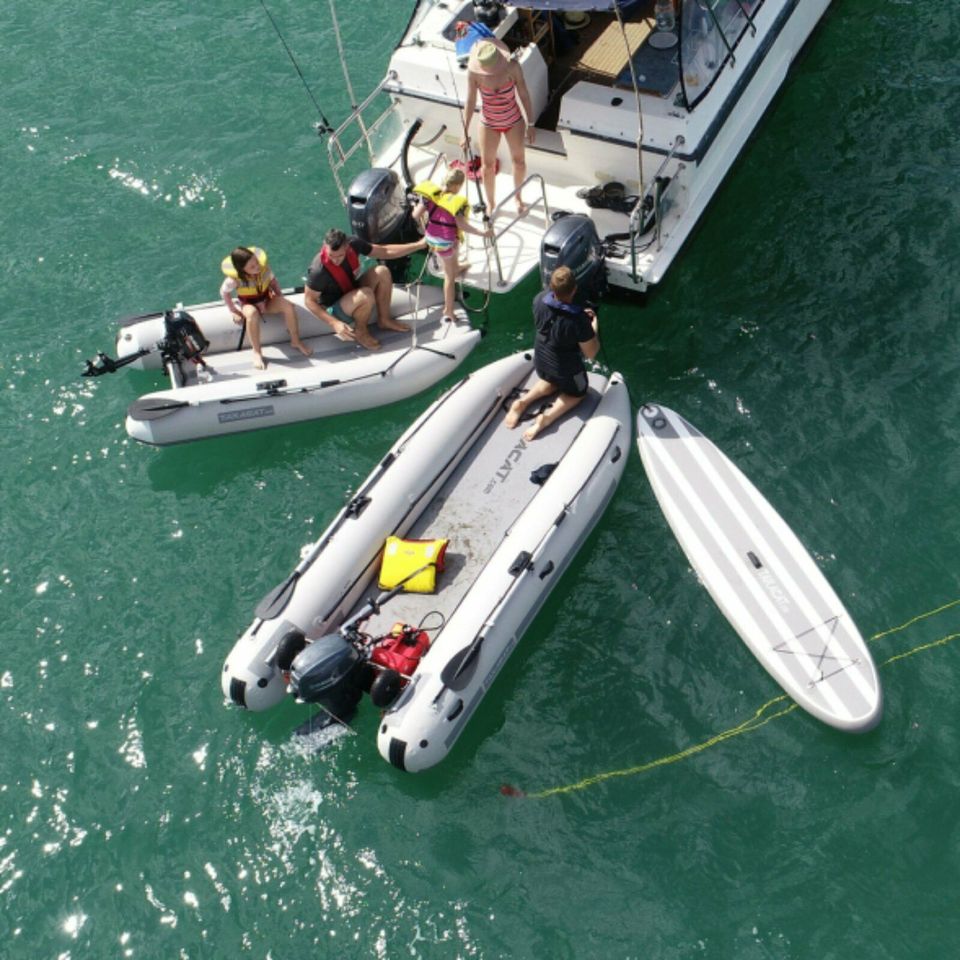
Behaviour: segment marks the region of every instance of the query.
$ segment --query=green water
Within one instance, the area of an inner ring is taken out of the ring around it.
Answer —
[[[384,410],[160,451],[126,440],[123,411],[155,378],[129,371],[94,382],[77,379],[84,358],[110,346],[117,316],[215,297],[220,257],[237,241],[266,246],[283,284],[297,283],[326,226],[342,221],[310,102],[259,5],[6,0],[0,7],[5,55],[0,61],[3,258],[0,616],[4,625],[0,683],[0,956],[14,958],[548,958],[906,960],[955,956],[960,941],[957,706],[960,644],[940,646],[881,668],[887,707],[880,728],[860,738],[839,734],[797,711],[688,759],[545,799],[502,797],[502,782],[533,792],[669,756],[743,722],[778,692],[697,584],[658,511],[635,451],[615,499],[443,766],[421,776],[402,775],[378,758],[373,711],[318,757],[287,738],[306,710],[290,703],[262,716],[226,709],[218,685],[222,660],[263,594],[282,578],[399,433],[441,388]],[[634,400],[655,399],[679,410],[730,454],[800,533],[868,637],[960,598],[957,569],[960,389],[956,321],[959,189],[957,4],[837,0],[662,288],[646,303],[615,301],[602,310],[605,356],[626,375]],[[327,116],[338,122],[347,111],[325,4],[271,0],[273,12]],[[375,83],[410,12],[407,2],[342,0],[338,7],[358,92]],[[491,333],[466,363],[472,370],[528,342],[530,285],[496,306]],[[877,661],[960,631],[960,606],[873,641]]]

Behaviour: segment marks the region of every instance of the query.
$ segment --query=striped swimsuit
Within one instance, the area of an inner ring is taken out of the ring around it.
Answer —
[[[503,86],[495,89],[479,87],[481,98],[481,121],[483,125],[494,130],[499,133],[505,133],[524,119],[519,107],[516,96],[516,83],[512,80]]]

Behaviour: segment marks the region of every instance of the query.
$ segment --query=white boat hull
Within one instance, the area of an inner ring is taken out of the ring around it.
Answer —
[[[657,91],[646,89],[641,76],[639,92],[577,64],[568,75],[577,80],[562,91],[550,90],[546,63],[535,43],[515,50],[538,118],[555,96],[560,102],[559,117],[550,129],[537,128],[534,143],[527,147],[527,170],[532,179],[523,192],[532,207],[526,218],[514,219],[512,167],[505,140],[500,143],[496,196],[504,205],[496,220],[497,252],[471,239],[465,283],[506,293],[540,265],[542,241],[556,211],[586,214],[594,221],[600,238],[620,236],[608,245],[607,278],[612,285],[641,292],[662,279],[779,90],[792,63],[829,6],[830,0],[766,0],[760,5],[744,4],[752,13],[735,48],[702,100],[691,111],[684,106],[678,68],[673,86]],[[376,152],[373,165],[403,172],[402,153],[414,182],[428,177],[460,156],[461,113],[467,89],[466,74],[458,64],[450,29],[459,20],[471,20],[470,3],[423,5],[392,57],[384,88],[391,96],[401,133]],[[634,248],[622,236],[630,230],[629,215],[589,206],[577,191],[610,181],[621,181],[628,195],[651,195],[656,179],[669,181],[658,228],[637,236]],[[509,4],[496,36],[505,38],[517,21],[517,10]],[[623,40],[611,18],[614,35],[598,42],[623,50]],[[404,137],[418,121],[421,125],[412,145],[404,147]],[[627,27],[638,28],[642,9],[629,13]],[[473,204],[483,200],[468,183],[467,193]],[[592,52],[580,50],[581,63],[586,63]]]

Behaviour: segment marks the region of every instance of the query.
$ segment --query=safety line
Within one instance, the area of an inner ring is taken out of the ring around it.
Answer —
[[[636,766],[595,774],[573,783],[528,793],[509,785],[501,786],[501,793],[506,796],[524,797],[530,799],[540,799],[577,792],[611,779],[634,776],[690,758],[737,736],[755,731],[769,723],[798,709],[798,703],[792,702],[769,714],[770,709],[791,700],[787,694],[781,694],[765,703],[748,719],[699,743],[672,754]],[[960,597],[912,618],[902,624],[877,633],[868,638],[869,643],[902,631],[924,620],[929,619],[960,604]],[[960,632],[956,632],[893,655],[879,663],[877,667],[883,667],[935,648],[944,646],[960,638]]]

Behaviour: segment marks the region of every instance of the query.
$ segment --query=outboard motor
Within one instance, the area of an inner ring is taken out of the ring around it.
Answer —
[[[396,172],[383,168],[371,168],[358,175],[350,185],[347,196],[347,213],[352,233],[361,239],[377,244],[400,243],[408,242],[419,237],[411,218],[405,190]],[[409,257],[386,262],[396,283],[403,280],[409,265]]]
[[[290,670],[290,691],[301,701],[318,704],[339,720],[346,722],[352,717],[365,689],[370,685],[366,659],[356,647],[340,634],[329,634],[310,643],[293,660]]]
[[[165,311],[164,316],[165,339],[159,344],[160,352],[180,359],[197,361],[209,344],[194,317],[185,311],[179,309],[174,311]]]
[[[576,302],[580,303],[599,300],[608,290],[603,247],[592,219],[584,214],[569,214],[556,220],[548,230],[542,241],[540,263],[542,284],[546,288],[549,284],[549,278],[555,268],[566,265],[573,271],[577,284]]]
[[[302,647],[302,634],[293,631],[285,637],[277,653],[277,665],[283,670],[284,648],[298,651],[289,665],[289,689],[298,700],[319,705],[336,719],[346,722],[351,718],[364,692],[368,692],[376,707],[386,708],[394,701],[415,671],[430,645],[429,636],[425,630],[402,623],[395,623],[389,634],[376,640],[358,631],[356,622],[344,626],[341,633],[327,635]],[[285,648],[288,637],[292,643]]]
[[[179,310],[164,312],[164,323],[165,337],[157,344],[165,367],[175,385],[180,386],[184,379],[183,362],[187,361],[202,367],[207,366],[201,354],[209,345],[194,317],[185,311]]]

